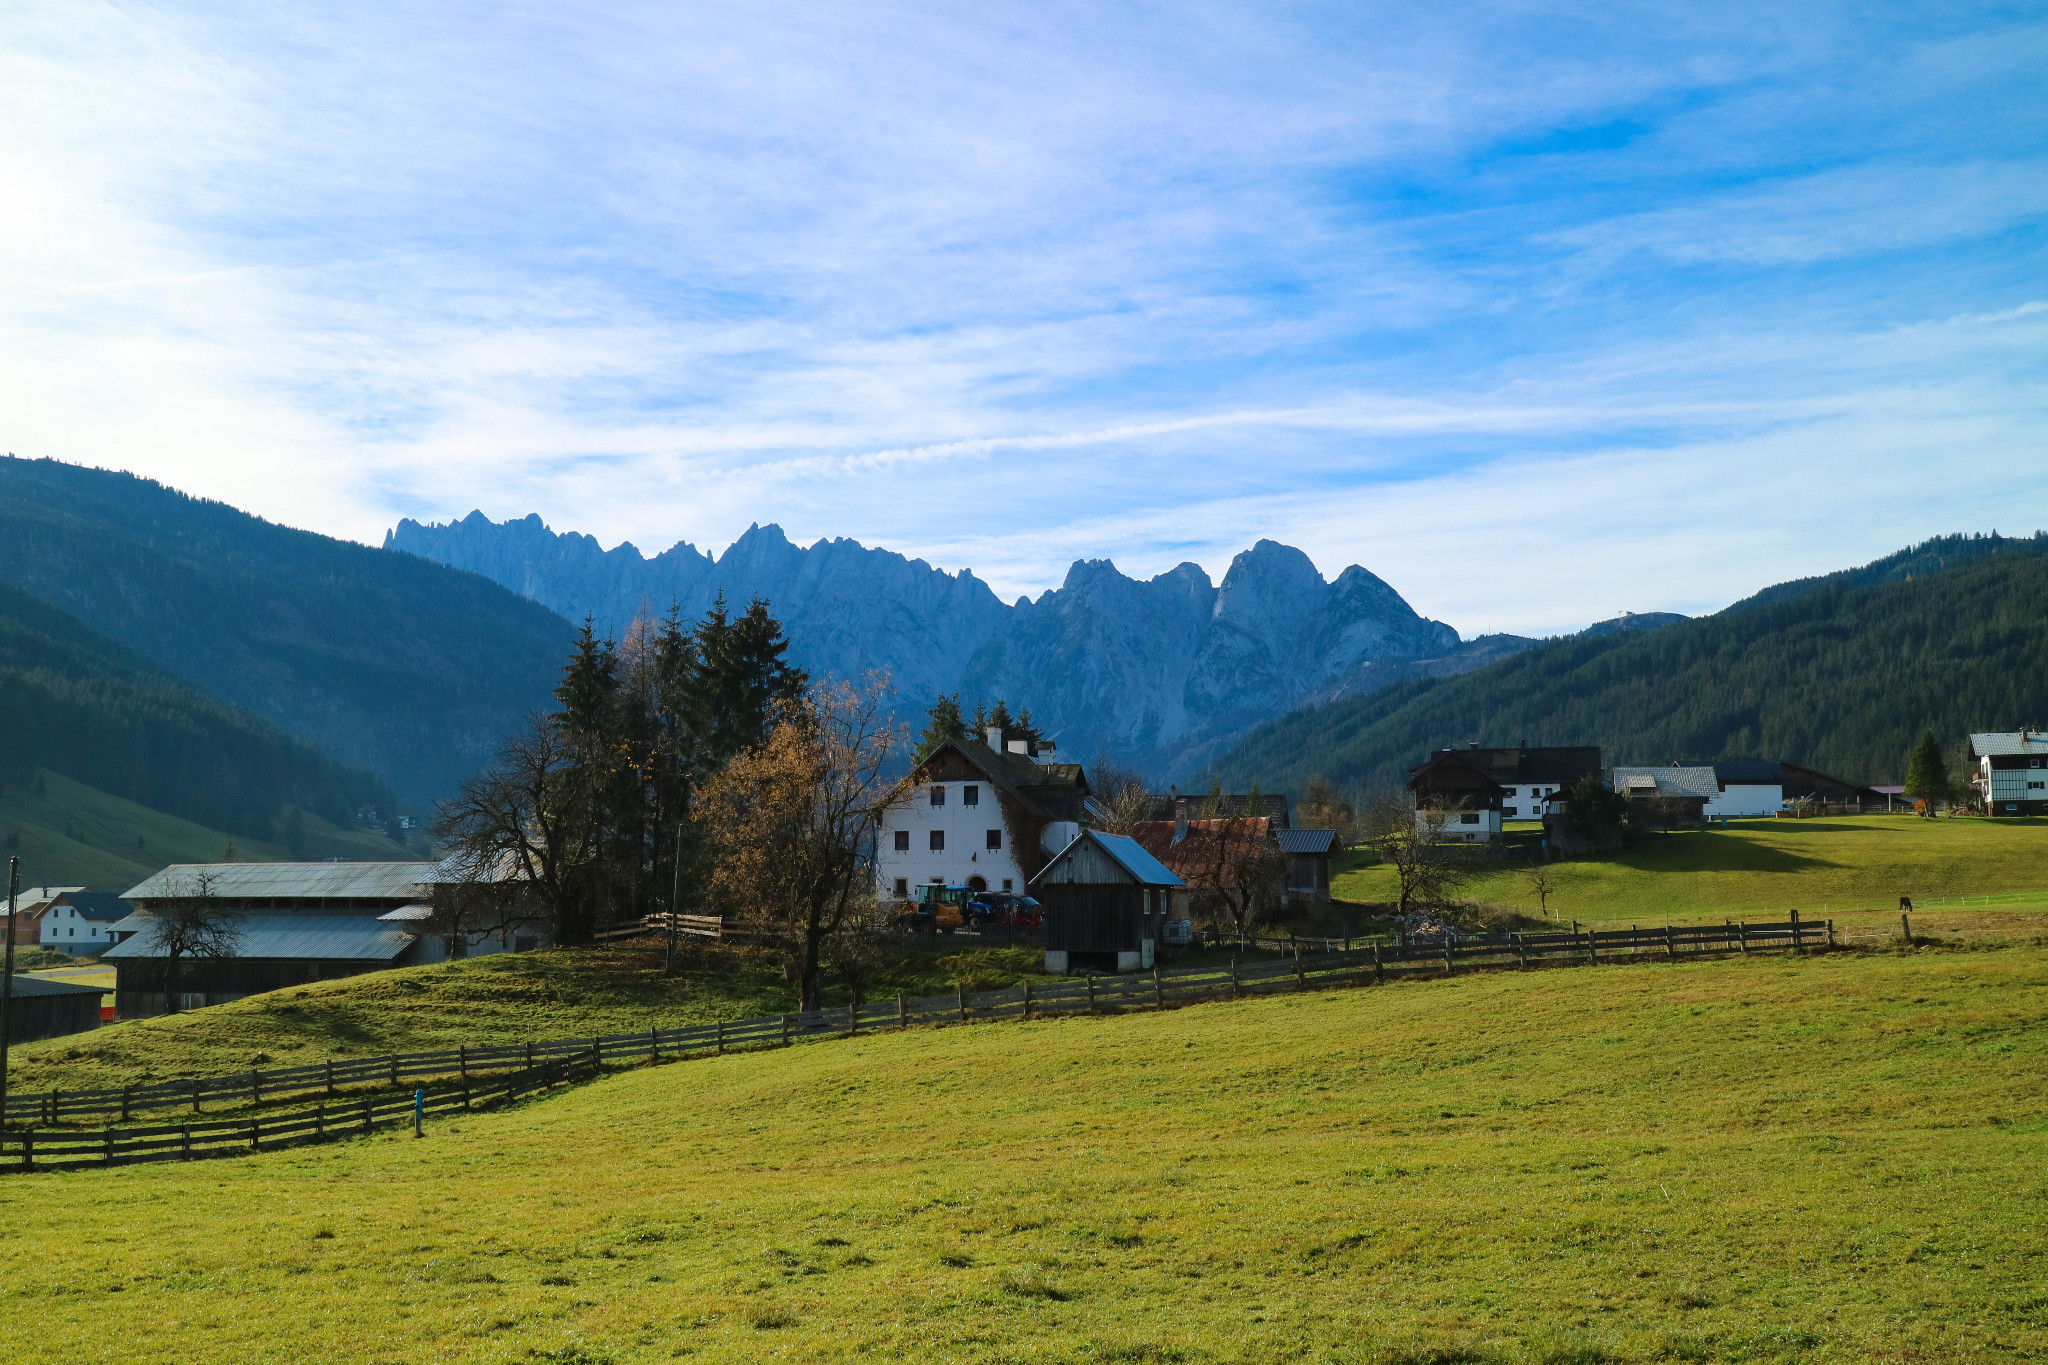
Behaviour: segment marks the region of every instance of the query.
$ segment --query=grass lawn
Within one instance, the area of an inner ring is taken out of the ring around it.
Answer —
[[[1900,895],[1921,903],[1937,898],[2037,892],[2037,900],[2017,903],[2048,909],[2048,821],[1863,816],[1788,820],[1753,820],[1654,838],[1611,857],[1546,864],[1556,886],[1548,901],[1553,912],[1587,923],[1617,921],[1652,923],[1747,916],[1779,916],[1793,908],[1814,916],[1858,910],[1895,912]],[[1476,880],[1463,893],[1472,899],[1496,902],[1534,913],[1538,902],[1523,862]],[[1352,856],[1352,865],[1333,876],[1333,895],[1349,901],[1386,901],[1396,898],[1392,871]]]
[[[109,1087],[161,1078],[225,1074],[265,1065],[290,1066],[333,1056],[359,1056],[617,1033],[768,1015],[796,1008],[778,960],[764,951],[725,946],[689,947],[675,977],[663,976],[660,947],[641,941],[608,949],[495,955],[458,962],[380,972],[271,992],[183,1014],[118,1023],[84,1034],[39,1040],[13,1049],[12,1084],[19,1092]],[[905,945],[902,958],[869,989],[870,996],[937,994],[961,983],[971,990],[1006,987],[1039,970],[1040,952],[1029,947],[979,948],[943,937],[934,945]],[[843,989],[827,990],[827,1005],[845,1002]]]
[[[7,1265],[0,1342],[12,1360],[125,1362],[833,1360],[1088,1361],[2021,1361],[2048,1355],[2048,1094],[2048,949],[2014,947],[1502,973],[1123,1017],[925,1030],[620,1073],[555,1097],[432,1127],[426,1140],[384,1137],[232,1160],[0,1178]]]

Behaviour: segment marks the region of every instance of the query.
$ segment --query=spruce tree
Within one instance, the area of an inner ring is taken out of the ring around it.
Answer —
[[[928,723],[919,738],[916,750],[916,761],[920,763],[943,743],[969,738],[956,693],[938,697],[928,712]]]
[[[1950,790],[1945,763],[1937,736],[1929,727],[1922,734],[1910,753],[1903,792],[1908,798],[1935,803],[1948,797]]]

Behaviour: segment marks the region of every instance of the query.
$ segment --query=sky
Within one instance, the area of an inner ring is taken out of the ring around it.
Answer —
[[[843,535],[979,574],[1006,596],[1057,586],[1074,558],[1107,558],[1140,577],[1192,559],[1216,575],[1261,536],[1302,547],[1329,577],[1356,561],[1462,633],[1566,631],[1624,610],[1710,611],[1772,582],[1863,562],[1935,533],[2048,528],[2048,18],[2037,4],[1476,3],[864,4],[207,3],[14,0],[0,12],[0,450],[137,472],[280,521],[375,544],[399,517],[525,516],[654,552],[682,539],[716,551],[757,521],[799,540]]]

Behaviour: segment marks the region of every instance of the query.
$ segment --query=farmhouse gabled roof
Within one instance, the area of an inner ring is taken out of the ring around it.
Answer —
[[[1136,881],[1144,886],[1169,888],[1184,886],[1184,882],[1133,838],[1085,828],[1079,837],[1072,841],[1046,864],[1026,885],[1038,885],[1083,847],[1092,844],[1118,864]]]
[[[1313,855],[1327,854],[1334,851],[1336,844],[1336,831],[1329,829],[1284,829],[1277,832],[1278,846],[1283,853]]]
[[[1625,767],[1617,766],[1613,773],[1614,790],[1663,797],[1703,797],[1710,800],[1719,795],[1719,787],[1713,767]]]
[[[257,914],[238,917],[239,934],[234,959],[292,959],[390,961],[404,952],[417,937],[365,915],[351,916],[292,914],[269,915]],[[149,959],[161,956],[148,930],[150,917],[144,913],[132,917],[123,927],[140,931],[105,952],[102,959]]]
[[[430,862],[277,863],[235,862],[210,864],[174,864],[164,868],[124,894],[126,899],[143,901],[188,895],[201,873],[210,879],[212,895],[228,899],[411,899],[418,885],[436,880],[438,864]]]
[[[984,775],[994,785],[1002,789],[1041,819],[1051,817],[1032,796],[1033,791],[1048,792],[1063,788],[1074,789],[1085,795],[1088,789],[1082,765],[1071,763],[1040,764],[1025,755],[1002,752],[974,739],[953,739],[940,743],[919,766],[929,762],[941,752],[950,748]]]
[[[1969,737],[1973,755],[1981,757],[2032,756],[2048,756],[2048,735],[2031,729],[2017,732],[1972,733]]]

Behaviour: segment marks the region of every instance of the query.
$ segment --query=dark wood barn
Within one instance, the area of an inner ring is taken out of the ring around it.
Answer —
[[[1161,929],[1167,916],[1171,892],[1185,884],[1132,838],[1087,829],[1031,879],[1030,890],[1043,906],[1047,971],[1059,973],[1089,969],[1123,971],[1142,970],[1153,966]]]
[[[11,982],[12,998],[9,1013],[10,1040],[15,1043],[78,1033],[98,1028],[103,987],[93,986],[17,975]]]

